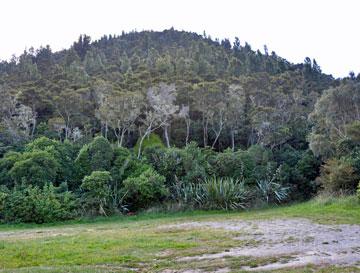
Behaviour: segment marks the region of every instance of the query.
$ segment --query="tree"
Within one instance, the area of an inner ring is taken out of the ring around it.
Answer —
[[[103,137],[97,137],[89,144],[87,144],[82,147],[75,161],[79,169],[79,178],[83,178],[85,175],[89,175],[93,171],[106,171],[110,170],[111,163],[113,159],[113,150],[108,140]]]
[[[341,140],[351,137],[351,131],[349,125],[354,122],[360,120],[360,83],[352,82],[346,82],[338,87],[327,89],[318,100],[310,117],[314,124],[312,131],[309,137],[310,147],[315,155],[319,155],[326,159],[335,154],[337,143]]]
[[[191,107],[182,105],[182,106],[178,114],[178,117],[184,119],[184,120],[186,124],[186,135],[185,144],[186,146],[189,142],[190,130],[191,121],[190,112],[190,108]]]
[[[106,121],[110,126],[112,128],[117,139],[118,145],[120,148],[122,146],[125,134],[130,131],[133,130],[135,123],[138,119],[141,113],[141,108],[143,104],[143,97],[141,94],[130,92],[115,92],[115,91],[107,95],[101,103],[99,108],[97,110],[97,114],[103,122]]]
[[[48,183],[54,183],[58,173],[60,166],[56,160],[49,152],[36,150],[35,151],[23,153],[19,159],[14,165],[9,172],[12,178],[16,183],[20,184],[24,182],[29,185],[36,185],[42,187]]]
[[[0,92],[2,96],[2,99],[0,103],[0,112],[1,122],[5,127],[9,134],[11,135],[13,142],[17,142],[30,136],[33,135],[34,128],[36,123],[36,113],[29,107],[19,103],[13,94],[10,88],[6,86],[0,86]]]
[[[53,106],[59,118],[61,118],[63,122],[65,139],[69,139],[71,137],[72,129],[76,127],[76,121],[84,117],[83,113],[85,101],[78,92],[70,89],[66,89],[57,96],[52,99]]]
[[[166,141],[167,147],[170,147],[170,142],[168,133],[168,129],[171,123],[172,118],[175,116],[179,109],[178,105],[175,105],[176,95],[176,89],[175,84],[168,85],[164,83],[160,83],[159,86],[149,88],[147,92],[147,96],[150,106],[153,110],[159,117],[162,121],[161,127],[163,127]]]
[[[227,124],[230,130],[231,144],[232,150],[235,151],[235,135],[245,124],[245,110],[246,96],[244,88],[241,85],[233,84],[229,86],[227,94],[227,103],[226,110],[227,120]]]
[[[140,158],[142,146],[144,139],[157,129],[163,127],[167,146],[170,147],[170,143],[168,133],[168,129],[171,120],[178,110],[178,106],[174,104],[176,92],[176,89],[174,84],[169,85],[162,83],[158,86],[149,88],[147,92],[147,109],[145,112],[145,117],[141,121],[145,131],[139,133],[141,136],[139,144],[138,154],[138,158]]]
[[[84,35],[80,35],[78,41],[76,42],[74,42],[73,47],[74,49],[83,61],[87,52],[90,48],[91,47],[90,43],[91,41],[91,37],[85,34]]]
[[[108,203],[110,196],[111,190],[110,185],[112,181],[112,178],[109,171],[93,171],[89,176],[85,176],[82,181],[81,188],[85,191],[84,195],[86,204],[88,209],[96,209],[98,212],[98,214],[107,216],[106,211],[106,207]]]

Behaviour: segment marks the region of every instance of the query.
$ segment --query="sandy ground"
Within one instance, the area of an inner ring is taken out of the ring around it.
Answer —
[[[360,225],[326,225],[318,224],[306,219],[279,219],[275,220],[241,221],[205,222],[190,222],[166,227],[168,228],[200,228],[221,229],[235,231],[239,231],[241,235],[233,240],[247,241],[251,242],[250,246],[239,247],[230,249],[225,252],[191,257],[180,258],[179,261],[206,260],[221,259],[227,257],[238,257],[242,256],[253,257],[276,257],[287,256],[285,260],[268,264],[254,268],[247,267],[241,268],[250,271],[262,271],[278,269],[290,267],[298,267],[310,264],[321,266],[333,265],[346,266],[355,266],[360,267]]]

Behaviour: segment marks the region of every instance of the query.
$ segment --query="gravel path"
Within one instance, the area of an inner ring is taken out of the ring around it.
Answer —
[[[360,225],[326,225],[318,224],[306,219],[278,219],[274,220],[240,221],[204,222],[190,222],[172,226],[175,228],[202,228],[221,229],[235,231],[239,231],[242,235],[233,239],[255,242],[249,246],[233,248],[224,252],[191,257],[185,257],[178,260],[181,261],[186,261],[210,259],[220,259],[226,257],[237,257],[241,256],[260,257],[276,257],[287,256],[288,258],[284,261],[272,263],[254,268],[242,268],[251,271],[260,271],[302,266],[309,264],[324,266],[329,265],[352,266],[360,267]]]

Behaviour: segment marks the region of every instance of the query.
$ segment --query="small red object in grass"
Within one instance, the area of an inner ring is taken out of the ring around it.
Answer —
[[[129,212],[128,211],[127,216],[134,216],[136,214],[133,212]]]

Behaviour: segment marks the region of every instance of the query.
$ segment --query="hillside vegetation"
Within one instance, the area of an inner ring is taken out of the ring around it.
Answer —
[[[199,209],[238,210],[309,199],[320,192],[328,194],[355,194],[360,180],[360,77],[351,72],[347,78],[337,79],[323,73],[316,61],[306,57],[304,63],[293,64],[264,47],[263,52],[252,50],[250,45],[236,38],[232,45],[228,39],[214,41],[210,36],[169,29],[162,32],[149,31],[124,33],[119,36],[105,36],[95,41],[84,34],[68,49],[53,53],[50,46],[27,50],[21,55],[0,63],[0,221],[5,222],[35,222],[40,223],[65,220],[85,216],[124,214],[147,210],[188,210]]]

